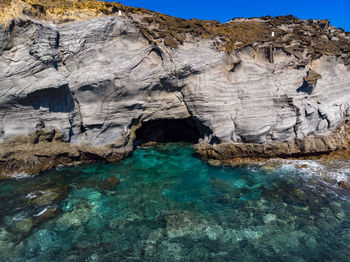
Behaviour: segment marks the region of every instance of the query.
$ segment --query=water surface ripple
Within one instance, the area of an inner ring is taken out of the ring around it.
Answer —
[[[289,162],[269,168],[258,165],[239,167],[212,166],[196,157],[191,146],[180,144],[167,144],[137,149],[131,157],[114,164],[101,164],[50,171],[40,176],[0,182],[0,261],[178,261],[350,261],[350,192],[336,186],[335,179],[349,180],[350,173],[346,162],[327,172],[315,161]]]

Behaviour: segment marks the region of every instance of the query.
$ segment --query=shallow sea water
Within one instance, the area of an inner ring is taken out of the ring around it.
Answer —
[[[327,171],[316,161],[289,161],[271,168],[255,165],[242,167],[212,166],[195,156],[191,146],[182,144],[166,144],[136,150],[131,157],[114,164],[98,164],[51,171],[39,176],[0,182],[0,261],[197,261],[350,261],[350,191],[339,188],[335,182],[341,180],[350,181],[349,163],[333,163],[337,168]],[[106,178],[119,177],[120,185],[106,183]],[[296,167],[304,164],[303,168]]]

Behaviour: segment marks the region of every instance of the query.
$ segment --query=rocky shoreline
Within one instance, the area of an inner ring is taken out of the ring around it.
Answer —
[[[0,143],[0,179],[6,179],[17,178],[22,175],[35,175],[55,168],[79,165],[98,162],[113,162],[118,161],[128,156],[132,151],[132,147],[124,144],[112,144],[100,147],[96,147],[89,145],[72,145],[64,140],[63,135],[55,130],[40,130],[28,136],[16,137]]]
[[[135,134],[137,130],[136,128],[132,136],[127,139],[127,143],[121,142],[99,147],[88,145],[72,145],[64,140],[64,136],[56,130],[39,130],[32,134],[26,137],[16,137],[0,143],[0,179],[18,178],[18,174],[35,175],[55,168],[80,165],[99,162],[115,162],[129,156],[135,148],[134,143],[136,138]],[[331,161],[334,160],[350,160],[350,131],[348,119],[335,132],[327,136],[318,136],[266,144],[238,143],[230,143],[210,144],[202,140],[202,141],[194,145],[195,152],[204,159],[214,164],[235,165],[258,163],[267,162],[271,159],[279,160],[286,159],[307,159]],[[158,142],[149,142],[148,144],[154,145]]]
[[[349,120],[346,120],[341,124],[339,128],[329,135],[320,135],[310,136],[303,139],[295,139],[287,141],[275,142],[264,144],[242,143],[224,143],[211,145],[205,142],[200,142],[194,146],[196,152],[205,159],[211,159],[220,160],[225,162],[238,163],[261,161],[272,158],[295,159],[326,159],[331,160],[333,159],[350,160],[350,135]]]
[[[292,16],[233,19],[225,23],[194,19],[186,20],[143,9],[99,1],[75,1],[7,0],[0,4],[0,174],[3,178],[16,173],[35,174],[57,167],[76,165],[99,161],[106,162],[117,161],[131,154],[137,143],[176,141],[188,141],[194,144],[196,152],[204,158],[230,162],[244,162],[278,157],[285,158],[349,158],[348,119],[350,115],[350,33],[332,26],[328,20],[302,20]]]

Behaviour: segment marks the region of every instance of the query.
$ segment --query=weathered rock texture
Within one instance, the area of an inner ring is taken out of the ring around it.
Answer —
[[[1,175],[20,171],[33,173],[64,164],[74,164],[95,160],[111,161],[126,156],[132,149],[136,131],[145,122],[168,119],[191,119],[197,125],[198,137],[204,138],[196,150],[208,157],[221,157],[207,148],[214,148],[213,143],[225,145],[227,157],[248,157],[257,153],[259,157],[283,156],[328,153],[343,147],[342,138],[335,130],[350,114],[350,34],[330,26],[327,20],[299,20],[292,16],[271,18],[235,19],[224,24],[213,21],[185,20],[168,16],[142,9],[126,7],[119,4],[91,1],[59,1],[15,0],[1,3],[0,51],[0,140],[4,141],[0,147]],[[52,132],[62,134],[58,141],[52,138],[37,142],[32,141],[30,137]],[[28,161],[33,168],[25,167]]]
[[[339,126],[339,128],[332,133],[327,135],[318,135],[308,136],[301,139],[297,138],[285,141],[275,141],[262,144],[252,143],[238,143],[226,142],[218,144],[208,144],[207,142],[203,141],[194,146],[195,151],[207,159],[213,159],[220,160],[225,163],[234,165],[239,164],[245,164],[253,162],[260,162],[265,160],[268,158],[279,158],[310,159],[321,158],[325,160],[331,160],[335,159],[350,160],[350,126],[347,120]]]
[[[27,136],[18,136],[8,139],[1,143],[0,148],[0,178],[10,178],[12,174],[16,173],[29,174],[36,174],[57,167],[77,165],[96,161],[105,162],[110,162],[117,161],[129,155],[132,150],[132,146],[125,144],[112,144],[103,146],[77,145],[73,145],[65,141],[63,135],[54,130],[39,130]]]

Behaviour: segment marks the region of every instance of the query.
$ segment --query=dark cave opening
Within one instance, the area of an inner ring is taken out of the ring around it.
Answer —
[[[185,142],[193,144],[198,143],[199,138],[203,138],[211,133],[210,129],[200,123],[192,118],[187,118],[185,119],[162,119],[154,120],[143,122],[140,128],[136,132],[136,136],[135,145],[139,145],[151,142],[167,143],[168,142]]]

